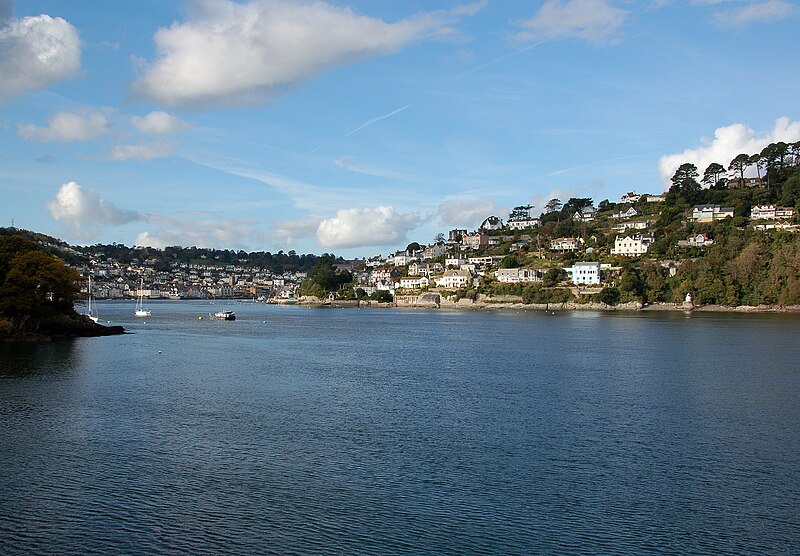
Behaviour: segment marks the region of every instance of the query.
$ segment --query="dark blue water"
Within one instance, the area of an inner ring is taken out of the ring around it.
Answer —
[[[348,554],[443,553],[452,554],[617,553],[800,554],[800,319],[780,316],[470,312],[333,309],[167,302],[152,304],[153,317],[134,320],[132,304],[100,304],[101,317],[125,326],[136,334],[32,346],[0,345],[0,551],[4,554]],[[235,323],[196,318],[224,308],[237,310]]]

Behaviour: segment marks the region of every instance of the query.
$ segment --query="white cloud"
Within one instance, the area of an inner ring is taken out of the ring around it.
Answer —
[[[322,220],[317,229],[316,234],[319,244],[324,247],[335,248],[347,248],[367,246],[390,245],[404,242],[409,231],[419,226],[422,220],[416,212],[398,213],[392,206],[380,206],[375,208],[360,209],[356,208],[339,210],[334,218]]]
[[[60,187],[54,199],[45,206],[55,220],[63,221],[79,232],[87,228],[100,227],[111,225],[119,225],[142,219],[141,215],[134,211],[120,209],[111,203],[101,198],[95,190],[83,188],[73,180]]]
[[[109,158],[114,161],[124,161],[134,159],[144,161],[159,158],[170,157],[173,153],[175,148],[171,145],[166,143],[149,143],[140,145],[132,144],[117,145],[113,147]]]
[[[742,27],[754,22],[763,22],[778,21],[786,18],[796,13],[796,9],[794,5],[783,0],[768,0],[764,2],[751,3],[745,6],[739,8],[717,12],[714,16],[714,21],[721,26],[730,27]]]
[[[131,122],[140,132],[150,134],[164,134],[177,133],[185,130],[189,125],[179,118],[166,112],[160,111],[154,111],[142,117],[134,116],[131,118]]]
[[[53,18],[47,15],[19,18],[0,22],[0,100],[9,98],[24,92],[44,88],[58,81],[76,75],[80,69],[81,46],[77,30],[68,22],[61,18]]]
[[[229,248],[238,249],[247,247],[244,238],[254,235],[249,228],[229,221],[215,221],[202,223],[209,227],[200,227],[194,222],[176,228],[142,232],[138,234],[135,240],[134,245],[155,247],[161,249],[170,246],[181,246],[188,247],[192,246],[208,248]]]
[[[629,12],[613,7],[604,0],[567,0],[563,3],[559,0],[545,0],[539,12],[531,18],[518,23],[527,29],[516,36],[522,39],[537,40],[541,39],[574,37],[593,42],[601,42],[610,39],[623,23]]]
[[[744,124],[738,123],[716,129],[712,140],[702,139],[699,147],[672,154],[664,155],[659,159],[658,170],[663,183],[667,186],[676,169],[683,163],[693,163],[702,175],[708,165],[715,162],[727,167],[732,159],[742,153],[749,155],[759,153],[763,148],[771,143],[780,141],[791,142],[800,140],[800,121],[792,121],[786,117],[777,119],[771,132],[760,136],[752,129]]]
[[[292,221],[280,221],[275,223],[270,235],[279,238],[283,244],[288,245],[293,244],[295,240],[301,238],[314,237],[321,222],[321,218],[315,218],[311,217],[309,218]]]
[[[80,113],[68,112],[59,112],[51,117],[46,127],[40,127],[33,124],[18,124],[18,131],[21,137],[29,141],[54,142],[72,142],[90,140],[104,135],[109,129],[109,120],[103,112],[91,112],[85,111]]]
[[[438,212],[441,222],[446,225],[461,228],[475,228],[479,225],[489,216],[494,215],[502,217],[503,215],[498,207],[492,199],[487,198],[477,201],[465,199],[455,198],[443,201],[438,208]]]
[[[145,66],[145,74],[134,83],[133,90],[138,95],[167,105],[195,107],[245,105],[261,102],[329,69],[359,60],[391,53],[409,43],[429,35],[447,32],[443,14],[424,14],[392,23],[355,13],[352,9],[321,2],[290,2],[286,0],[252,0],[243,4],[225,0],[198,0],[192,4],[187,21],[157,30],[154,38],[158,52],[158,58]]]

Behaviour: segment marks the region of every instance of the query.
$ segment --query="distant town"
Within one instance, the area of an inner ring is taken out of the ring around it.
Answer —
[[[84,295],[88,295],[89,277],[94,299],[247,299],[272,302],[376,301],[415,305],[423,294],[434,299],[502,299],[528,303],[679,303],[688,295],[700,303],[733,306],[800,305],[800,245],[797,206],[800,201],[800,156],[795,144],[779,146],[767,158],[737,157],[727,168],[715,163],[706,168],[701,184],[696,166],[687,163],[679,167],[666,194],[628,192],[615,202],[604,200],[596,204],[591,198],[552,199],[534,216],[532,204],[517,205],[506,216],[488,215],[476,230],[452,229],[424,243],[411,242],[402,250],[365,259],[346,260],[332,255],[298,255],[294,251],[273,253],[175,247],[163,249],[117,245],[69,246],[52,238],[31,233],[41,246],[55,251],[85,278]],[[744,177],[745,159],[764,165],[764,175],[758,178]],[[3,228],[4,236],[16,232]]]

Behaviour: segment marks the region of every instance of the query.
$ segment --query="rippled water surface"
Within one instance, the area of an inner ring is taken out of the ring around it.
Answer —
[[[619,553],[800,554],[800,318],[778,316],[476,312],[321,309],[241,304],[152,303],[153,317],[134,320],[132,304],[100,304],[101,317],[126,327],[135,334],[39,345],[0,345],[0,551],[4,554],[168,554],[445,553],[528,554],[548,552]],[[223,308],[235,309],[239,317],[234,323],[197,318]]]

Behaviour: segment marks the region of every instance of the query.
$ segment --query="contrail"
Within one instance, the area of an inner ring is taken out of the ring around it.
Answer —
[[[482,70],[502,62],[509,58],[519,55],[538,47],[550,40],[550,37],[547,37],[542,40],[519,50],[517,50],[501,56],[483,64],[467,70],[456,76],[456,79],[460,79],[471,74]]]
[[[382,120],[386,119],[406,110],[411,107],[411,105],[407,105],[393,111],[389,113],[370,120],[362,124],[358,127],[346,134],[342,137],[348,137],[367,127],[376,123]]]

